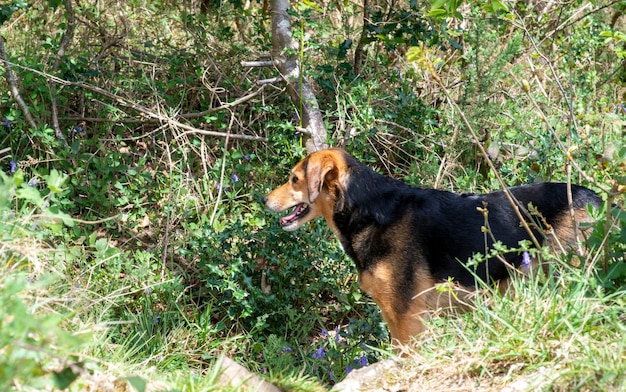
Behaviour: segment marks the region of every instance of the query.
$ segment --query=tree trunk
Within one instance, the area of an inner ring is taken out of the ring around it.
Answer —
[[[301,65],[299,60],[300,50],[298,42],[292,35],[290,20],[287,11],[289,4],[289,0],[271,0],[272,15],[271,19],[272,39],[272,55],[274,63],[287,83],[287,89],[292,102],[300,111],[300,115],[306,138],[306,149],[310,153],[327,147],[326,142],[326,131],[323,119],[315,96],[311,86],[301,72]]]

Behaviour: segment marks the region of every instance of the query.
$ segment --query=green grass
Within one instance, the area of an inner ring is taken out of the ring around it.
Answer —
[[[362,313],[362,320],[352,320],[349,327],[326,332],[322,330],[312,339],[286,328],[284,336],[270,335],[261,340],[253,328],[269,331],[267,325],[258,324],[250,330],[224,330],[210,307],[197,306],[177,275],[157,267],[160,261],[142,251],[122,252],[100,240],[54,249],[43,244],[55,236],[38,234],[33,225],[47,224],[34,213],[9,222],[0,249],[4,260],[0,280],[1,326],[0,341],[4,355],[0,384],[5,389],[48,389],[70,385],[73,391],[129,383],[141,390],[142,383],[171,390],[224,390],[217,380],[215,367],[222,355],[234,356],[253,370],[288,390],[316,391],[325,389],[318,379],[328,383],[342,378],[347,366],[358,368],[361,357],[370,363],[392,355],[389,345],[384,342],[377,351],[367,346],[361,322],[371,325],[376,316]],[[404,370],[393,377],[393,382],[408,388],[499,388],[514,383],[527,386],[525,390],[620,390],[625,386],[626,354],[625,341],[626,288],[613,286],[598,263],[600,253],[595,251],[578,267],[572,267],[567,261],[553,260],[550,275],[513,279],[512,292],[503,296],[485,287],[471,312],[456,317],[434,316],[428,321],[429,331],[418,343],[419,352],[405,361]],[[72,277],[62,272],[77,262],[81,269]],[[287,315],[287,323],[299,323],[299,318]],[[86,257],[90,263],[79,262]]]
[[[519,380],[527,380],[528,386],[523,390],[552,390],[567,391],[580,389],[619,390],[625,386],[626,349],[623,337],[625,331],[624,316],[626,305],[624,288],[608,295],[599,287],[594,269],[574,269],[563,266],[558,276],[541,282],[538,278],[514,280],[514,293],[503,296],[492,292],[483,297],[484,303],[478,304],[472,312],[459,318],[432,320],[431,327],[432,338],[420,347],[420,355],[428,365],[417,364],[417,369],[433,367],[427,374],[433,377],[433,382],[440,378],[449,382],[457,377],[466,379],[467,385],[491,385],[499,388]]]
[[[289,391],[325,390],[354,369],[392,356],[388,333],[375,304],[359,290],[353,265],[323,222],[312,222],[295,235],[280,230],[277,216],[263,210],[260,197],[285,180],[291,167],[305,154],[292,104],[279,85],[267,86],[249,101],[206,115],[193,115],[257,91],[256,81],[277,76],[272,68],[250,69],[238,66],[240,60],[254,60],[270,50],[269,20],[260,3],[220,2],[204,16],[189,3],[136,1],[121,5],[107,0],[97,5],[75,3],[76,30],[57,70],[52,68],[68,18],[60,2],[14,2],[0,7],[5,48],[27,107],[39,126],[32,130],[12,95],[1,64],[0,127],[0,390],[95,390],[131,382],[139,391],[144,381],[167,390],[199,391],[224,389],[215,378],[219,359],[228,356]],[[472,312],[456,317],[432,317],[417,352],[393,378],[407,390],[498,389],[515,382],[527,390],[623,390],[626,265],[625,167],[623,37],[618,21],[623,20],[623,4],[556,3],[544,12],[519,1],[507,10],[486,10],[476,2],[460,8],[464,21],[427,17],[423,2],[397,3],[394,9],[371,9],[371,29],[362,34],[359,3],[298,3],[291,14],[296,34],[304,33],[304,73],[314,81],[332,145],[340,144],[376,170],[416,185],[463,192],[493,191],[501,186],[476,145],[484,146],[497,172],[508,186],[548,180],[577,182],[598,191],[610,207],[593,213],[598,222],[586,244],[590,255],[576,268],[568,255],[555,261],[554,274],[514,282],[515,294],[502,297],[486,289]],[[149,119],[109,94],[202,130],[268,137],[268,143],[208,137]],[[51,90],[43,69],[66,81],[80,81],[104,89],[109,95],[71,84]],[[54,136],[50,97],[57,98],[60,127],[69,144],[63,147]],[[351,61],[361,36],[365,44],[364,61],[358,75]],[[471,138],[461,116],[467,118],[479,140]],[[427,64],[431,63],[442,83],[435,82]]]

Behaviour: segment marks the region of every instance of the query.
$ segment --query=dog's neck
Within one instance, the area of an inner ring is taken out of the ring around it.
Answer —
[[[372,227],[386,227],[393,223],[396,215],[394,209],[398,204],[392,202],[392,199],[402,198],[403,190],[411,189],[408,185],[392,178],[381,175],[364,165],[357,163],[349,166],[350,180],[343,184],[343,189],[334,192],[335,200],[331,219],[326,219],[329,225],[340,241],[344,250],[355,262],[359,271],[366,269],[374,246],[361,249],[353,249],[354,236],[362,236],[364,240],[357,243],[371,244],[371,239]]]

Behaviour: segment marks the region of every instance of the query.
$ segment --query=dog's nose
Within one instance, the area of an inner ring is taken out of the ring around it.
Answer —
[[[267,196],[263,196],[261,200],[264,205],[266,204],[268,199]]]

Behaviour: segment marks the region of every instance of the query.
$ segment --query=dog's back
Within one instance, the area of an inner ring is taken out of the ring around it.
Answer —
[[[417,230],[422,238],[420,242],[426,245],[423,250],[436,280],[444,280],[452,276],[460,285],[473,286],[475,279],[474,273],[485,281],[496,281],[508,277],[508,266],[498,259],[493,258],[478,266],[475,272],[470,271],[464,263],[476,253],[486,254],[497,240],[509,248],[518,248],[520,241],[531,240],[530,234],[520,221],[504,191],[478,195],[458,195],[449,192],[436,192],[429,195],[431,209],[427,211],[422,210],[417,213],[415,224],[421,227]],[[545,239],[556,250],[568,250],[576,243],[578,231],[572,222],[590,222],[585,205],[600,206],[601,200],[595,192],[581,186],[571,185],[571,191],[573,210],[569,209],[567,183],[542,183],[516,187],[508,189],[517,201],[521,212],[536,239],[543,244]],[[520,267],[523,258],[521,252],[510,252],[503,256],[511,266]]]

